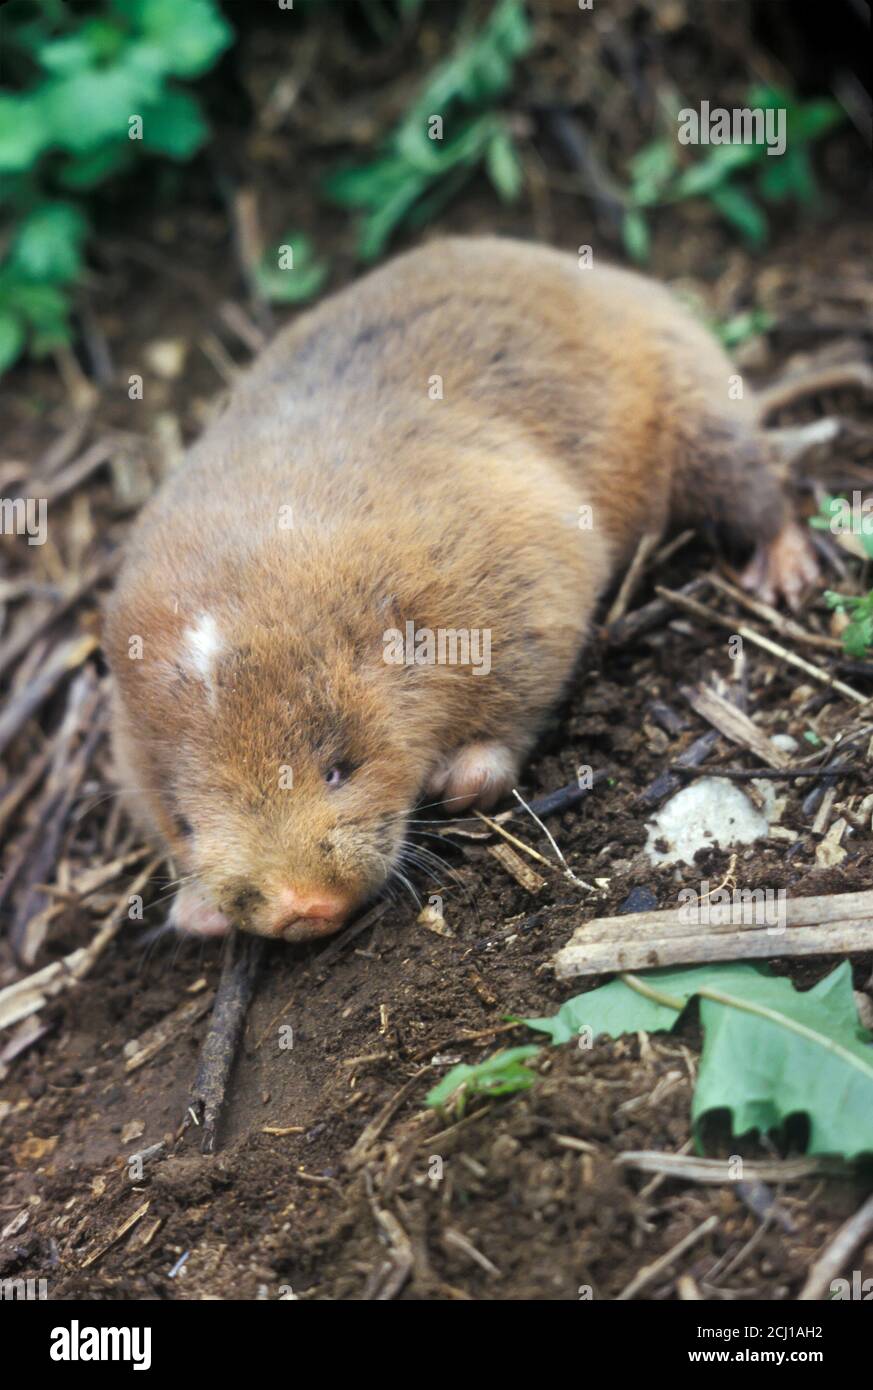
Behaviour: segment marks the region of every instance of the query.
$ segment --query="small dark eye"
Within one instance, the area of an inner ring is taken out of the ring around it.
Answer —
[[[176,816],[176,826],[180,834],[185,838],[189,838],[193,836],[193,828],[190,822],[184,816]]]
[[[346,764],[338,764],[329,768],[325,774],[324,780],[327,786],[331,788],[336,788],[341,786],[347,781],[351,771],[350,767]]]

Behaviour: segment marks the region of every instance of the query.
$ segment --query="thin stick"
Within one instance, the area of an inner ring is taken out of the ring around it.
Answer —
[[[662,595],[623,617],[607,633],[607,639],[611,645],[619,645],[629,642],[662,625],[671,614],[674,604]],[[677,592],[686,597],[691,598],[706,591],[709,586],[708,576],[694,578]],[[664,590],[663,594],[670,594],[670,590]]]
[[[785,616],[773,607],[726,580],[719,574],[712,572],[708,576],[712,585],[739,604],[767,622],[779,632],[794,639],[826,650],[843,652],[843,644],[837,639],[810,632],[792,619]]]
[[[520,804],[528,813],[546,836],[565,871],[565,876],[579,886],[589,891],[595,891],[593,886],[580,879],[572,870],[566,860],[562,851],[551,833],[543,822],[523,799],[517,789],[513,788],[512,793]]]
[[[804,1287],[798,1296],[798,1301],[812,1301],[825,1298],[829,1292],[831,1284],[859,1245],[873,1230],[873,1194],[862,1206],[837,1232],[810,1270]]]
[[[760,780],[794,780],[806,778],[819,778],[868,775],[870,769],[860,766],[844,766],[831,769],[826,767],[808,768],[795,768],[787,767],[783,769],[764,768],[740,769],[705,765],[697,767],[684,766],[678,763],[670,765],[672,772],[687,776],[708,776],[739,781]]]
[[[609,627],[625,615],[631,598],[635,592],[644,571],[653,552],[658,545],[661,538],[661,532],[647,532],[641,537],[631,563],[625,574],[617,594],[605,618],[606,627]]]
[[[263,939],[234,932],[230,938],[208,1032],[202,1048],[199,1067],[192,1090],[184,1128],[191,1123],[203,1124],[201,1151],[208,1154],[214,1152],[217,1127],[225,1101],[229,1080],[240,1042],[249,1006],[254,995],[258,972],[263,958],[265,943]]]
[[[617,1164],[643,1172],[661,1174],[694,1183],[717,1185],[744,1182],[799,1182],[822,1174],[846,1174],[848,1166],[838,1160],[819,1157],[754,1162],[742,1161],[740,1177],[733,1172],[734,1161],[702,1158],[654,1151],[627,1151],[619,1154],[615,1160]]]
[[[867,363],[859,362],[833,365],[785,378],[758,392],[756,399],[759,423],[763,423],[774,413],[810,396],[830,391],[855,387],[867,393],[873,392],[873,372]]]
[[[617,1296],[617,1301],[626,1301],[633,1298],[662,1274],[666,1272],[675,1261],[693,1245],[717,1228],[720,1219],[714,1215],[709,1217],[651,1265],[645,1266]]]
[[[758,632],[716,612],[711,608],[677,591],[672,591],[661,586],[655,586],[658,595],[702,620],[722,627],[747,640],[803,671],[814,679],[830,687],[848,699],[863,705],[869,704],[869,698],[783,647]]]
[[[695,688],[681,687],[681,692],[695,711],[730,741],[752,751],[758,759],[773,769],[781,770],[788,765],[788,756],[772,742],[745,713],[710,687],[701,685]]]
[[[512,834],[496,821],[481,812],[475,811],[475,816],[486,824],[491,830],[500,835],[508,842],[548,868],[554,869],[554,863],[529,845]]]
[[[735,895],[725,905],[708,900],[697,915],[682,907],[602,918],[580,925],[554,959],[558,978],[727,959],[764,959],[776,956],[802,956],[820,954],[843,954],[868,949],[873,922],[873,890],[851,893],[783,899],[775,919],[772,900],[758,900],[750,893]]]

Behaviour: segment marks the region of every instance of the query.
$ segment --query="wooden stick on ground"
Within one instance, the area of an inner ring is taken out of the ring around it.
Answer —
[[[618,592],[605,618],[607,629],[624,617],[631,599],[636,591],[640,580],[653,553],[657,548],[662,537],[660,532],[646,532],[641,538],[631,563],[625,574]]]
[[[673,592],[665,589],[659,592],[661,596],[621,617],[607,632],[607,639],[611,645],[620,645],[635,640],[642,635],[664,624],[670,616],[675,605],[666,595]],[[709,576],[699,576],[675,592],[682,597],[692,599],[704,593],[710,586]]]
[[[830,1286],[859,1245],[873,1230],[873,1195],[871,1195],[857,1212],[841,1227],[810,1270],[805,1285],[798,1297],[798,1301],[813,1301],[828,1297]]]
[[[818,1156],[786,1160],[742,1161],[742,1178],[736,1177],[732,1160],[726,1160],[652,1151],[625,1151],[616,1156],[615,1164],[642,1172],[659,1174],[705,1185],[736,1185],[740,1182],[774,1182],[787,1183],[805,1181],[812,1177],[830,1174],[845,1175],[849,1169],[842,1160]]]
[[[873,889],[861,892],[785,899],[777,904],[763,894],[758,900],[749,892],[739,894],[728,903],[700,901],[697,913],[681,907],[602,918],[581,924],[555,958],[556,973],[560,978],[727,960],[848,953],[869,950],[873,934]]]
[[[843,652],[843,645],[840,640],[808,631],[799,623],[763,601],[728,581],[716,572],[711,572],[708,576],[709,582],[719,591],[766,622],[784,637],[834,652]]]
[[[651,1264],[640,1270],[634,1278],[617,1296],[617,1301],[624,1301],[632,1299],[661,1275],[667,1272],[673,1263],[693,1245],[718,1227],[719,1218],[713,1215],[709,1217],[681,1240],[671,1249]]]
[[[681,692],[695,711],[699,715],[733,743],[751,750],[759,760],[771,768],[780,770],[789,765],[789,757],[767,737],[750,718],[729,701],[709,687],[701,685],[695,688],[682,687]]]
[[[694,740],[677,758],[672,770],[661,772],[656,779],[639,793],[638,800],[642,806],[653,806],[678,789],[682,784],[680,778],[681,771],[698,767],[704,763],[719,742],[719,735],[713,730]]]
[[[828,672],[809,662],[758,632],[678,591],[672,591],[662,586],[656,586],[656,591],[660,597],[690,613],[702,621],[720,626],[774,655],[850,700],[863,705],[869,704],[869,698],[853,688],[831,676]]]
[[[214,1152],[217,1127],[225,1101],[228,1084],[241,1039],[249,1006],[254,995],[258,972],[262,961],[266,942],[261,938],[234,932],[229,941],[209,1028],[205,1039],[185,1121],[185,1129],[192,1123],[203,1126],[201,1151],[208,1154]]]
[[[754,780],[793,780],[829,777],[833,779],[857,776],[869,776],[869,769],[863,766],[853,765],[838,765],[830,767],[800,768],[788,767],[778,770],[767,768],[740,769],[704,765],[696,767],[688,767],[677,763],[671,766],[671,771],[687,777],[708,776],[742,782]]]
[[[159,855],[151,860],[120,896],[112,910],[103,920],[97,932],[87,947],[79,948],[68,955],[0,990],[0,1029],[9,1026],[42,1009],[49,1000],[66,989],[72,987],[88,974],[105,948],[128,920],[129,898],[140,894],[161,863]]]
[[[811,396],[842,389],[856,388],[866,393],[873,392],[873,371],[865,361],[830,365],[783,378],[770,386],[759,391],[756,398],[759,422],[762,423],[778,410],[783,409]]]

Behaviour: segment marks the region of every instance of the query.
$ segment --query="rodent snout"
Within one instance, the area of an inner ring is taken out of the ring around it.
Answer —
[[[351,912],[354,902],[348,898],[322,891],[315,893],[299,892],[287,886],[279,892],[271,904],[271,917],[265,934],[289,941],[301,941],[329,935],[338,930]]]
[[[339,930],[358,901],[352,897],[326,892],[299,892],[289,887],[281,888],[270,901],[252,890],[238,896],[233,908],[239,908],[241,898],[260,900],[261,911],[237,918],[232,908],[229,915],[218,910],[206,892],[197,885],[185,884],[175,898],[170,917],[172,925],[184,933],[203,937],[225,935],[235,920],[245,929],[260,935],[292,942],[300,942],[328,936]]]

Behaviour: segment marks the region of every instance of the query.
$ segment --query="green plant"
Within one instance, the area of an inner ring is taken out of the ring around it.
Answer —
[[[628,255],[641,264],[649,258],[650,240],[646,209],[699,196],[706,196],[751,248],[764,246],[770,232],[764,204],[792,200],[805,207],[813,203],[818,192],[809,152],[810,144],[846,118],[840,105],[826,97],[800,103],[783,90],[758,84],[749,91],[746,106],[763,110],[786,110],[786,149],[780,156],[770,156],[766,144],[744,143],[714,145],[685,168],[681,166],[679,148],[674,138],[660,137],[651,142],[630,161],[622,235]]]
[[[713,328],[716,335],[727,350],[734,350],[746,342],[765,333],[773,326],[774,318],[767,310],[757,308],[738,312],[726,321],[714,324]]]
[[[873,501],[864,504],[859,517],[853,515],[852,505],[845,497],[826,495],[821,501],[818,513],[809,519],[809,525],[814,529],[831,531],[835,534],[848,533],[857,538],[861,553],[868,559],[873,560]]]
[[[0,210],[5,255],[0,270],[0,372],[28,348],[37,355],[70,340],[70,289],[82,270],[83,248],[90,224],[82,198],[111,176],[133,167],[142,153],[184,161],[206,140],[208,130],[198,101],[174,81],[195,79],[211,67],[233,36],[215,0],[94,0],[85,8],[59,0],[12,0],[0,17],[7,84],[0,94]]]
[[[322,286],[327,274],[327,267],[317,259],[310,239],[303,233],[287,234],[282,243],[266,252],[255,273],[256,284],[262,295],[268,300],[300,304],[316,295]]]
[[[844,650],[852,659],[863,660],[873,648],[873,591],[861,596],[844,595],[831,591],[825,591],[824,597],[830,608],[850,616],[850,621],[843,629],[840,635]]]
[[[626,975],[565,1003],[552,1018],[526,1019],[527,1026],[548,1034],[554,1044],[570,1041],[586,1028],[591,1038],[603,1033],[612,1038],[636,1031],[665,1031],[673,1028],[693,998],[699,999],[703,1047],[692,1106],[692,1117],[699,1146],[703,1119],[714,1112],[727,1112],[734,1135],[778,1131],[792,1115],[806,1115],[809,1129],[807,1152],[852,1157],[873,1153],[873,1047],[857,1016],[849,962],[844,962],[809,991],[796,991],[788,979],[772,975],[767,969],[741,962]]]
[[[827,590],[823,595],[829,607],[851,618],[840,634],[844,650],[852,659],[863,660],[873,648],[873,591],[863,595],[846,595]],[[873,561],[873,517],[868,518],[869,505],[856,522],[851,505],[845,498],[826,495],[821,502],[819,513],[810,518],[809,525],[815,529],[832,531],[837,534],[848,533],[858,542],[859,554]]]
[[[432,73],[423,90],[386,142],[378,158],[369,164],[338,170],[326,180],[325,190],[335,203],[361,211],[358,251],[364,261],[378,257],[401,222],[419,226],[430,218],[482,162],[498,194],[509,201],[517,196],[523,181],[519,161],[505,118],[491,108],[510,85],[514,62],[528,51],[533,33],[522,0],[500,0],[482,28]]]
[[[451,1069],[439,1083],[431,1089],[426,1098],[427,1105],[434,1108],[451,1107],[458,1115],[463,1114],[467,1099],[476,1095],[492,1096],[512,1093],[527,1089],[534,1084],[536,1077],[523,1063],[541,1050],[537,1046],[528,1045],[501,1051],[477,1065],[460,1064]]]

